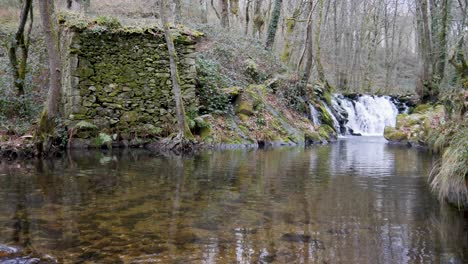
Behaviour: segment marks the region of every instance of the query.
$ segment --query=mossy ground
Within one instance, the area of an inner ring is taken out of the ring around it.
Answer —
[[[316,131],[307,118],[302,114],[290,108],[283,102],[269,89],[264,85],[252,85],[247,87],[242,95],[242,99],[237,99],[243,102],[240,106],[249,105],[249,112],[242,107],[240,107],[236,114],[215,115],[212,125],[212,135],[210,138],[210,143],[221,144],[250,144],[254,143],[271,144],[300,144],[325,142],[329,140],[331,131],[321,128]]]

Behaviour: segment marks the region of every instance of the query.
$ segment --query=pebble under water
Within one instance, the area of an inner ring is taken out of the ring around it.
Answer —
[[[0,263],[468,263],[468,232],[467,215],[437,201],[428,186],[427,178],[433,162],[432,156],[424,151],[386,144],[384,139],[377,137],[341,138],[337,143],[321,146],[251,150],[206,151],[195,155],[182,157],[156,154],[141,150],[71,153],[62,159],[11,163],[0,162]]]

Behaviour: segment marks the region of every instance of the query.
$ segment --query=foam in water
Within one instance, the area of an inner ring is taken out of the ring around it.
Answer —
[[[355,101],[342,97],[335,97],[339,102],[342,107],[348,114],[348,121],[345,126],[349,129],[352,129],[353,132],[368,136],[383,135],[384,129],[386,126],[390,126],[394,127],[396,124],[396,118],[398,114],[398,109],[391,101],[389,96],[376,96],[362,95]]]

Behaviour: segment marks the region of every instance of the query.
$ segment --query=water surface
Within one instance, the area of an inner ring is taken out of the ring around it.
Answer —
[[[468,263],[468,229],[466,217],[452,208],[438,203],[429,190],[427,179],[433,160],[429,154],[415,149],[388,145],[380,138],[364,137],[339,140],[336,144],[322,146],[252,150],[208,151],[197,155],[182,157],[158,155],[143,151],[94,152],[72,153],[63,159],[55,160],[0,164],[0,244],[21,247],[25,253],[54,256],[60,263]]]

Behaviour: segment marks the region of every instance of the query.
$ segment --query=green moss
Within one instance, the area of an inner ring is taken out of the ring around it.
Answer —
[[[326,140],[330,140],[332,137],[332,136],[336,135],[336,133],[334,129],[330,126],[325,124],[322,124],[319,128],[317,132],[322,138]]]
[[[239,97],[235,105],[235,110],[236,114],[241,114],[246,115],[248,116],[253,115],[253,103],[249,100],[245,98]]]
[[[422,114],[426,113],[428,110],[432,108],[433,107],[429,104],[421,104],[417,106],[413,111],[413,113],[417,113]]]
[[[322,141],[322,139],[319,133],[315,131],[305,131],[304,135],[305,141],[306,144],[317,143]]]
[[[320,104],[319,111],[320,109],[321,116],[320,114],[320,118],[322,122],[322,123],[328,125],[330,127],[334,127],[334,122],[332,118],[326,109],[323,105],[324,104]],[[334,130],[333,128],[332,130]]]
[[[327,104],[327,105],[331,106],[332,104],[332,95],[329,91],[325,91],[323,94],[323,98]]]
[[[384,136],[388,141],[393,142],[401,142],[407,140],[408,140],[408,133],[396,129],[392,127],[386,127],[384,131]]]
[[[102,16],[100,16],[95,19],[95,23],[99,25],[108,27],[110,29],[117,29],[121,27],[122,26],[121,24],[116,18],[112,17]]]

